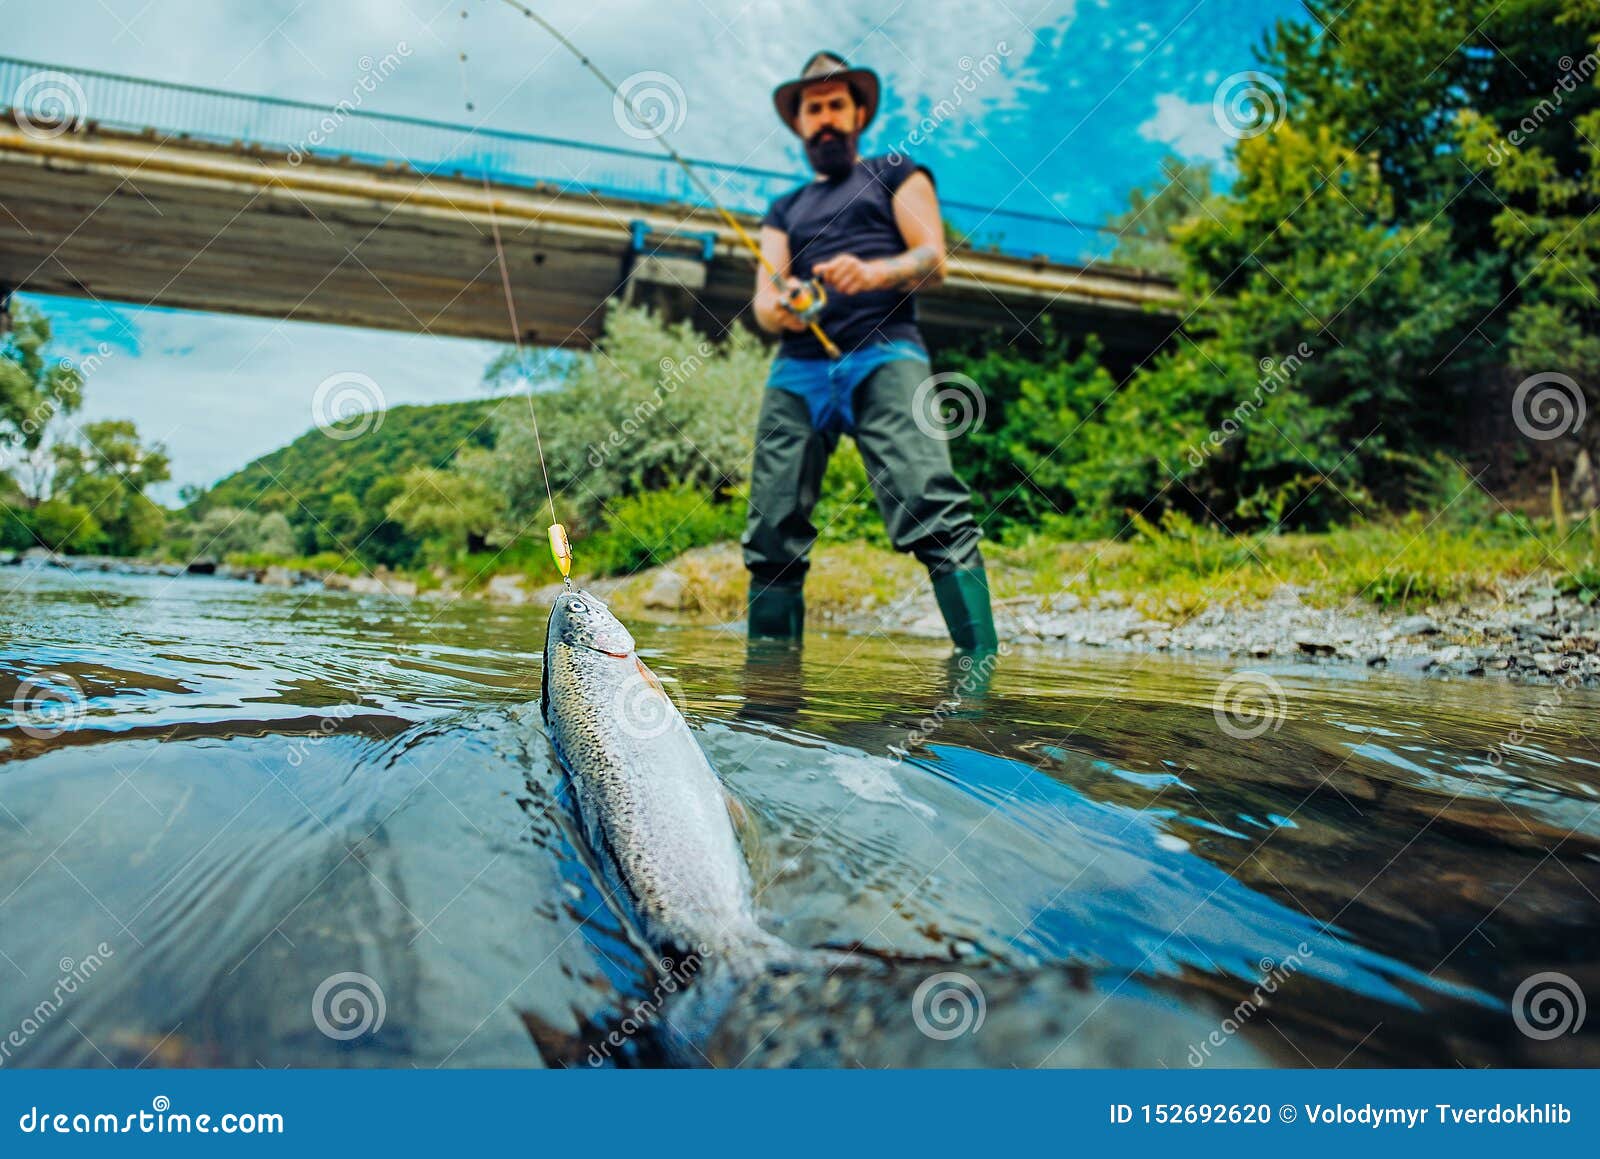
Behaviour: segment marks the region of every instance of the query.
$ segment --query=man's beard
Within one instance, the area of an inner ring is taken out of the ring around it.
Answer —
[[[856,161],[857,153],[857,134],[845,135],[829,127],[820,130],[805,141],[805,150],[809,161],[815,171],[825,177],[832,179],[839,179],[849,174]]]

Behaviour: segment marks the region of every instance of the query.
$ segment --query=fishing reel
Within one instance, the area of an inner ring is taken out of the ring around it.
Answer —
[[[819,317],[827,303],[827,294],[822,281],[812,278],[792,286],[785,292],[783,304],[786,309],[805,323],[812,323]]]

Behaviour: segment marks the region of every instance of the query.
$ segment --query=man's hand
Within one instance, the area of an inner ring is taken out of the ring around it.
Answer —
[[[797,279],[787,276],[775,277],[773,271],[783,271],[786,275],[790,262],[787,233],[770,226],[763,226],[760,237],[760,247],[764,260],[757,272],[753,308],[758,325],[768,333],[799,332],[808,329],[807,324],[785,306],[789,289],[802,284]]]
[[[812,273],[826,282],[830,288],[847,295],[884,288],[885,282],[881,264],[875,261],[864,261],[852,254],[840,254],[812,266]]]

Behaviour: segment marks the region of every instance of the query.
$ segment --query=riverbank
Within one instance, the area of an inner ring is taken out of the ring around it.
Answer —
[[[1600,575],[1592,528],[1555,537],[1401,525],[1245,542],[1213,536],[1149,536],[1137,543],[1043,543],[988,549],[997,630],[1007,646],[1055,650],[1083,648],[1224,655],[1255,660],[1344,664],[1445,677],[1491,677],[1600,686]],[[808,623],[823,630],[942,639],[946,633],[923,570],[913,559],[862,543],[821,545],[807,587]],[[693,548],[666,564],[625,577],[574,577],[630,619],[741,628],[747,580],[736,543]],[[203,573],[280,588],[320,588],[363,595],[440,601],[471,598],[512,605],[548,605],[560,584],[511,572],[367,573],[283,564],[200,564]],[[4,561],[93,572],[184,573],[183,565],[87,556],[58,556],[37,550]]]
[[[1522,681],[1600,686],[1600,601],[1565,575],[1546,570],[1497,577],[1490,589],[1440,601],[1405,601],[1384,609],[1333,584],[1281,582],[1265,590],[1242,591],[1220,582],[1209,600],[1186,587],[1181,605],[1155,588],[1125,588],[1110,574],[1087,596],[1061,583],[1046,592],[1031,590],[1038,577],[996,552],[990,565],[997,633],[1008,646],[1050,649],[1082,648],[1223,655],[1267,661],[1302,660],[1448,677],[1500,676]],[[942,640],[946,631],[924,573],[913,561],[869,548],[851,547],[818,551],[808,592],[808,621],[817,626],[857,633],[895,633]],[[671,564],[621,581],[606,581],[604,594],[623,615],[698,623],[738,622],[742,609],[745,579],[736,546],[721,545],[688,553]],[[554,588],[529,593],[532,599],[548,599]]]

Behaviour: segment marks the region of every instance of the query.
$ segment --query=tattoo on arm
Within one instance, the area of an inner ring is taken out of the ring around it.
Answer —
[[[889,279],[887,287],[908,292],[938,286],[944,280],[939,272],[939,255],[936,247],[931,245],[920,245],[909,249],[896,257],[885,260],[884,266]]]

